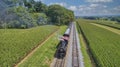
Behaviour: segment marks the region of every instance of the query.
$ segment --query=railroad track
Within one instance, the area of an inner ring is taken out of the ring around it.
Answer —
[[[78,52],[79,54],[78,50],[80,50],[76,47],[78,47],[77,43],[77,39],[76,34],[75,26],[74,24],[73,31],[73,36],[72,49],[72,67],[80,67],[79,64],[79,55]]]
[[[64,67],[64,65],[65,59],[57,59],[55,63],[54,67]]]
[[[70,40],[69,40],[70,42],[69,42],[69,45],[66,53],[67,53],[66,56],[63,59],[58,59],[57,57],[54,61],[53,64],[51,65],[51,67],[84,67],[84,65],[83,65],[83,60],[81,59],[83,57],[80,55],[80,51],[79,51],[80,50],[79,41],[77,37],[79,36],[77,34],[76,28],[74,24],[72,25],[72,29],[71,29],[72,32],[71,31]],[[68,52],[68,53],[67,52]]]

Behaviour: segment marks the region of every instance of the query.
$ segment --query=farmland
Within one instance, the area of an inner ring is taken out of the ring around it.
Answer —
[[[90,20],[86,19],[88,20],[80,19],[83,21],[91,23],[95,23],[99,24],[110,27],[117,29],[120,29],[120,23],[114,21],[106,20]]]
[[[81,27],[82,30],[87,39],[88,43],[87,45],[88,45],[92,53],[94,59],[97,66],[98,67],[119,67],[120,65],[119,61],[120,62],[119,56],[120,58],[120,52],[119,54],[120,48],[119,50],[120,46],[119,47],[120,43],[120,35],[117,34],[103,28],[90,24],[91,23],[88,23],[93,21],[86,22],[88,21],[81,20],[77,20],[77,21]]]
[[[102,28],[106,29],[119,35],[120,35],[120,30],[118,29],[117,29],[107,26],[99,24],[91,23],[92,24]]]
[[[112,22],[114,21],[109,21],[97,20],[96,23],[107,26],[118,29],[120,29],[120,23],[114,22],[116,21]]]
[[[58,45],[59,40],[58,39],[58,35],[62,35],[64,32],[66,28],[66,26],[61,26],[59,30],[60,31],[58,31],[51,37],[49,38],[51,39],[49,39],[39,48],[38,49],[34,54],[33,52],[33,56],[32,54],[28,59],[18,66],[19,67],[27,67],[31,66],[32,67],[49,67],[51,62],[52,62],[53,57],[54,59],[54,54],[56,50],[56,46]]]
[[[55,31],[60,27],[49,25],[45,25],[43,26],[38,27],[27,29],[0,29],[0,54],[1,52],[0,57],[0,67],[11,67],[16,63],[18,62],[24,57],[33,49],[38,46],[39,42],[40,43],[45,39],[47,39],[45,38],[53,32]]]

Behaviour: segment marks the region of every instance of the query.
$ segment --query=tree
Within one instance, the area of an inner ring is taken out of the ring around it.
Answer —
[[[25,7],[27,7],[30,13],[31,12],[35,12],[35,8],[34,7],[35,1],[33,0],[24,0]]]
[[[47,6],[40,1],[37,1],[37,2],[33,0],[24,0],[24,3],[26,7],[27,7],[30,12],[39,12],[46,13],[47,10]]]
[[[46,13],[47,9],[47,6],[40,1],[36,2],[35,1],[34,7],[36,12],[39,12]]]
[[[63,24],[67,24],[72,21],[74,20],[74,16],[73,12],[59,5],[50,5],[48,8],[47,17],[48,15],[51,19],[51,23],[52,22],[55,24],[62,25]]]

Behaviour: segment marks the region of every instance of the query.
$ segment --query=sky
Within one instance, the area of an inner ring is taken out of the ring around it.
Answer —
[[[120,15],[120,0],[41,0],[42,2],[49,6],[50,5],[54,4],[58,4],[62,6],[66,7],[66,8],[71,10],[74,11],[75,16],[96,16],[111,15]],[[37,1],[39,0],[35,0]]]

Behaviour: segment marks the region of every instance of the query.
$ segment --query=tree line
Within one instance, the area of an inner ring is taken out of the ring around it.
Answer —
[[[111,20],[109,21],[115,21],[119,23],[120,23],[120,16],[97,16],[99,17],[95,16],[85,17],[81,17],[77,16],[76,18],[81,18],[93,20],[109,20],[107,21]]]
[[[66,9],[66,8],[59,5],[52,5],[48,6],[40,1],[28,0],[5,0],[1,2],[0,3],[1,4],[3,4],[3,2],[6,6],[7,7],[3,6],[5,7],[1,6],[0,4],[0,8],[2,7],[2,9],[4,10],[0,11],[0,28],[29,28],[45,24],[49,24],[62,25],[67,24],[72,21],[74,20],[74,15],[73,11]]]

